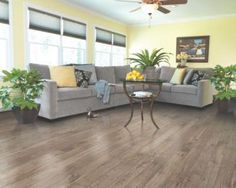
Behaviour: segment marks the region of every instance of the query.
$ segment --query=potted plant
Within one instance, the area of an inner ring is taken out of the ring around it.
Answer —
[[[217,65],[214,69],[213,75],[211,79],[211,81],[215,87],[215,88],[217,91],[218,92],[215,97],[218,102],[218,108],[219,112],[228,112],[229,106],[229,102],[232,98],[236,97],[236,90],[231,88],[231,84],[234,82],[236,82],[236,65],[226,66],[228,67],[222,67],[221,65]]]
[[[2,103],[4,109],[12,109],[19,124],[20,123],[33,123],[37,117],[39,112],[40,106],[35,100],[41,95],[43,88],[43,81],[41,80],[41,76],[37,71],[33,70],[29,71],[17,69],[13,69],[12,71],[5,71],[7,70],[2,71],[4,75],[3,78],[3,82],[7,82],[7,86],[2,86],[0,89],[0,99]]]
[[[141,50],[141,52],[131,54],[135,57],[127,58],[130,62],[130,63],[134,65],[134,68],[138,68],[144,71],[143,73],[147,75],[146,76],[151,78],[154,76],[155,72],[155,68],[161,64],[159,63],[165,63],[169,64],[169,55],[171,55],[171,53],[163,52],[163,48],[159,48],[161,49],[153,49],[150,53],[147,49]]]

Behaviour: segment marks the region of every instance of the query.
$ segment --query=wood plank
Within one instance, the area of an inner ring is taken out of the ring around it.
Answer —
[[[195,188],[236,187],[236,112],[223,115],[217,114],[215,105],[202,109],[161,103],[157,103],[154,110],[154,117],[160,126],[158,131],[151,123],[147,105],[144,110],[144,120],[143,125],[137,105],[134,117],[127,129],[122,126],[127,122],[130,111],[129,106],[124,106],[98,112],[102,115],[98,118],[88,121],[85,114],[53,121],[38,119],[34,125],[17,125],[11,113],[0,113],[0,187],[100,187],[125,187],[129,188],[136,187],[178,187]],[[231,105],[235,107],[235,102]]]

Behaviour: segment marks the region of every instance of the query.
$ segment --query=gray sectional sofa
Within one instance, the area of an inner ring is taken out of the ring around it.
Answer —
[[[166,81],[166,83],[163,83],[162,90],[157,100],[160,102],[164,102],[177,104],[190,106],[202,108],[203,107],[213,103],[213,87],[209,79],[212,74],[212,69],[210,68],[196,68],[192,70],[197,70],[205,73],[208,75],[208,79],[200,80],[196,86],[188,84],[175,85],[170,83],[169,83],[173,75],[176,68],[170,67],[162,67],[157,70],[158,78],[159,78]],[[192,69],[188,68],[187,72]]]
[[[42,95],[40,99],[41,107],[39,115],[43,117],[51,120],[59,118],[82,113],[87,112],[88,108],[95,110],[104,109],[127,104],[129,103],[128,99],[123,90],[121,79],[125,78],[126,74],[131,70],[129,66],[103,67],[96,67],[93,65],[78,65],[83,70],[87,70],[92,72],[92,76],[90,80],[90,84],[88,88],[58,88],[55,81],[50,80],[50,74],[49,67],[45,65],[30,64],[30,69],[34,69],[39,71],[45,81],[45,87]],[[167,82],[163,84],[161,94],[157,101],[179,104],[197,107],[203,107],[212,103],[213,99],[212,87],[209,80],[203,80],[199,81],[198,86],[188,85],[175,85],[168,83],[174,73],[175,68],[167,67],[162,67],[157,70],[157,76]],[[95,83],[99,80],[106,80],[110,83],[114,83],[111,87],[110,104],[103,104],[101,100],[97,99],[96,94]],[[128,85],[128,89],[133,91],[142,90],[142,85],[136,84]],[[144,88],[152,90],[154,86],[146,86]]]

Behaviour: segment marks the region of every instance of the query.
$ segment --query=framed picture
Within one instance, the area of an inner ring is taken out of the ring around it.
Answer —
[[[208,62],[209,50],[209,36],[195,36],[191,37],[178,37],[177,40],[176,54],[179,54],[184,53],[188,54],[188,58],[187,62]],[[181,61],[176,59],[177,63]]]

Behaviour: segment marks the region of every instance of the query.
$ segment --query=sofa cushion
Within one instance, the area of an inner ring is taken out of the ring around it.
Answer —
[[[171,88],[171,92],[175,93],[173,92],[180,93],[184,93],[196,95],[197,93],[197,87],[192,85],[173,85]]]
[[[115,77],[115,71],[114,67],[109,66],[107,67],[96,67],[96,72],[98,81],[99,80],[105,80],[109,82],[110,83],[114,83],[116,82]]]
[[[115,84],[115,92],[118,93],[124,93],[123,84],[121,83],[117,83],[119,84]],[[134,87],[134,85],[126,85],[128,92],[129,92],[133,91]]]
[[[58,100],[68,100],[82,98],[91,97],[92,95],[92,89],[90,88],[82,88],[79,87],[75,88],[58,88]]]
[[[156,74],[157,79],[160,79],[161,69],[161,67],[157,67],[159,68],[156,68],[155,73],[156,71],[157,76]]]
[[[114,67],[115,71],[115,77],[116,83],[120,83],[121,81],[121,79],[125,79],[127,72],[128,74],[131,70],[130,66],[128,65],[124,65],[126,66],[116,66]]]
[[[164,83],[163,82],[161,91],[166,92],[171,92],[171,87],[174,85],[170,83]],[[159,88],[159,86],[157,85],[150,85],[150,89],[153,90],[158,90]]]
[[[170,83],[163,83],[162,86],[162,90],[160,91],[171,92],[171,87],[174,85]]]
[[[176,68],[164,66],[162,67],[161,68],[160,79],[166,81],[166,82],[170,82],[171,79],[174,73]]]
[[[41,75],[42,79],[51,79],[50,74],[49,66],[47,65],[36,64],[30,63],[29,66],[30,70],[37,70]]]
[[[97,96],[97,91],[95,85],[90,85],[87,87],[91,89],[91,95],[93,96]],[[115,86],[113,85],[111,86],[110,87],[110,94],[114,94],[116,91],[115,90]]]
[[[94,84],[98,81],[96,73],[95,66],[92,64],[77,64],[79,65],[75,65],[77,69],[86,71],[91,72],[92,72],[92,74],[89,81],[89,84]]]
[[[193,68],[194,71],[200,71],[204,73],[205,74],[204,79],[210,79],[212,77],[213,73],[213,68]]]

